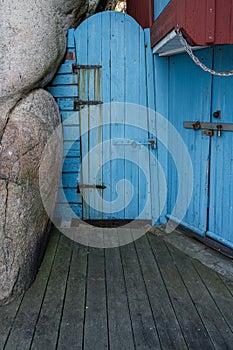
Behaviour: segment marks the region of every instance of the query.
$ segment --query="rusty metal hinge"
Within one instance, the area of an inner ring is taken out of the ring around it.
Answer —
[[[80,193],[81,191],[81,189],[102,189],[102,190],[106,189],[106,186],[104,185],[91,184],[87,184],[79,183],[78,181],[77,186],[77,193]]]
[[[72,73],[76,74],[80,71],[78,70],[85,69],[87,70],[92,69],[99,69],[103,67],[100,65],[84,65],[76,64],[72,64]]]
[[[84,100],[74,99],[74,103],[73,108],[74,111],[78,111],[81,109],[79,108],[83,106],[98,105],[103,104],[103,102],[102,101],[90,100]]]

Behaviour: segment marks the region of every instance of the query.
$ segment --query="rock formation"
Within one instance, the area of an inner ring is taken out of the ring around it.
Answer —
[[[46,240],[45,234],[48,218],[41,201],[39,187],[39,170],[42,153],[47,142],[60,120],[58,107],[50,94],[42,89],[52,78],[63,58],[66,50],[66,41],[67,29],[77,25],[82,19],[95,12],[99,1],[75,0],[0,0],[0,126],[0,304],[7,303],[27,288],[35,277]],[[47,165],[51,169],[49,180],[55,189],[58,181],[60,162],[59,147]]]

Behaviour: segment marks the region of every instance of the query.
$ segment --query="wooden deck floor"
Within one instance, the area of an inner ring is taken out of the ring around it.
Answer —
[[[0,349],[13,350],[51,350],[55,349],[64,350],[69,349],[102,350],[106,349],[117,350],[178,349],[195,349],[199,350],[216,349],[233,349],[233,282],[217,274],[163,241],[161,237],[152,234],[148,234],[135,242],[119,248],[105,249],[88,248],[73,242],[53,229],[42,265],[34,284],[24,295],[9,305],[0,308]]]

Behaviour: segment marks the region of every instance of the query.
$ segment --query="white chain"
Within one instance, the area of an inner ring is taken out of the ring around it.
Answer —
[[[177,32],[179,39],[181,43],[184,47],[186,51],[192,60],[205,71],[208,72],[213,75],[222,76],[232,76],[233,74],[233,70],[226,72],[218,72],[214,70],[209,68],[199,60],[197,56],[195,56],[192,50],[192,49],[183,36],[183,35],[179,28],[177,28],[176,32]]]

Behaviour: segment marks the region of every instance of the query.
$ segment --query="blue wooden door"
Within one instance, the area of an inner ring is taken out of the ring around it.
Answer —
[[[193,164],[193,193],[191,202],[184,217],[179,216],[179,206],[174,210],[179,186],[183,187],[182,200],[184,204],[187,200],[186,196],[190,183],[185,163],[183,164],[182,175],[178,174],[176,165],[172,159],[168,157],[168,217],[199,234],[208,236],[233,248],[233,233],[232,228],[233,218],[233,134],[229,131],[222,131],[220,135],[215,131],[213,136],[204,135],[202,130],[184,129],[184,121],[196,121],[221,124],[233,124],[232,104],[233,98],[233,77],[214,77],[202,70],[192,62],[186,53],[169,58],[169,120],[176,128],[187,146]],[[210,68],[213,63],[215,71],[225,71],[232,70],[233,54],[233,46],[225,46],[201,50],[195,54]],[[221,118],[217,120],[214,116],[215,111],[220,111]],[[170,140],[170,148],[176,146],[176,140]],[[177,149],[178,154],[182,157],[182,150]]]
[[[222,131],[221,136],[217,136],[217,132],[211,139],[210,162],[209,204],[209,218],[207,235],[233,248],[233,132]],[[213,81],[212,110],[211,117],[213,122],[221,124],[228,123],[233,124],[233,109],[232,105],[233,101],[233,76],[229,77],[214,77]],[[228,46],[216,47],[214,51],[214,68],[218,71],[228,71],[233,69],[233,45],[226,45]],[[213,113],[218,110],[221,111],[221,118],[216,120],[213,116]]]
[[[194,64],[187,54],[180,54],[169,59],[169,89],[168,93],[169,99],[169,120],[179,133],[186,145],[192,162],[193,170],[193,179],[187,168],[186,161],[183,162],[182,170],[178,174],[177,166],[171,157],[168,158],[168,217],[177,222],[201,235],[205,234],[207,226],[208,186],[210,138],[202,135],[202,131],[198,130],[184,129],[184,122],[199,120],[205,122],[210,122],[212,76],[207,74]],[[212,57],[213,53],[212,49],[206,49],[198,52],[197,54],[202,61],[208,66],[212,66]],[[179,157],[183,159],[183,148],[177,147],[176,135],[170,135],[169,140],[168,149],[175,149]],[[192,185],[191,179],[193,182],[193,192],[191,202],[189,205],[187,196]],[[176,205],[177,195],[180,187],[182,199],[177,207]],[[180,216],[181,206],[186,206],[187,212],[185,216]]]
[[[152,71],[152,56],[148,38],[149,32],[144,32],[140,26],[129,16],[121,13],[111,12],[103,12],[95,15],[83,22],[74,33],[76,47],[77,65],[79,80],[80,122],[82,165],[79,180],[79,189],[83,199],[83,219],[152,219],[151,189],[155,187],[150,178],[150,169],[154,166],[155,160],[150,155],[155,145],[151,132],[155,131],[155,117],[149,113],[146,107],[153,107],[153,80],[148,78]]]

